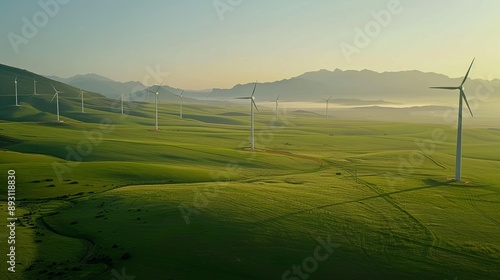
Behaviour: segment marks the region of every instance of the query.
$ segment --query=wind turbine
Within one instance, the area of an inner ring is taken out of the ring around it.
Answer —
[[[34,95],[37,95],[36,90],[36,84],[37,82],[34,78]]]
[[[329,99],[323,99],[326,103],[326,118],[328,118],[328,114],[329,102],[332,97],[327,98]]]
[[[155,94],[155,126],[156,130],[159,130],[158,123],[158,101],[159,101],[158,97],[159,91],[158,93],[159,88],[163,85],[161,83],[160,86],[158,86],[156,91],[155,92],[148,90],[146,90],[150,93]],[[149,98],[149,94],[148,95],[148,99]]]
[[[276,109],[275,108],[276,114],[276,119],[278,119],[278,109],[279,103],[278,101],[280,96],[278,94],[278,96],[275,101],[275,105]]]
[[[457,137],[456,152],[456,160],[455,181],[461,181],[461,165],[462,143],[462,107],[464,100],[472,117],[473,114],[466,97],[463,86],[467,79],[472,66],[474,62],[475,58],[471,62],[469,69],[468,69],[464,78],[461,83],[458,87],[429,87],[436,89],[455,90],[459,90],[459,98],[458,121]]]
[[[255,102],[255,98],[254,95],[257,83],[257,80],[254,85],[254,87],[251,96],[247,97],[240,97],[235,99],[248,99],[252,102],[250,102],[251,112],[251,129],[250,142],[251,150],[253,151],[255,147],[254,142],[254,106],[257,111],[258,111],[258,109]]]
[[[80,90],[80,93],[78,97],[81,97],[81,112],[84,113],[84,92],[81,88]]]
[[[15,82],[15,106],[19,106],[18,103],[18,96],[17,81],[17,75],[15,78],[14,84]]]
[[[51,83],[51,85],[53,88],[55,92],[55,93],[52,99],[51,98],[51,103],[55,97],[56,98],[57,110],[57,122],[60,122],[59,108],[59,104],[58,97],[59,93],[65,93],[58,91]]]
[[[184,90],[183,89],[179,96],[180,100],[180,119],[184,118],[183,117],[183,94]]]
[[[124,112],[124,105],[123,107],[124,99],[124,94],[122,91],[121,98],[121,113],[123,116]]]

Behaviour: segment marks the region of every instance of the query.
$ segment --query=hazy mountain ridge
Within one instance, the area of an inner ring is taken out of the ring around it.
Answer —
[[[320,101],[331,96],[335,99],[379,100],[392,103],[440,104],[454,102],[452,92],[446,92],[430,89],[431,86],[458,86],[463,78],[450,78],[443,74],[427,73],[415,70],[395,72],[384,72],[380,73],[369,70],[344,70],[336,69],[332,71],[324,70],[309,72],[292,78],[270,83],[261,83],[257,84],[256,96],[259,101],[273,101],[278,95],[282,101]],[[469,99],[489,97],[495,97],[500,88],[499,80],[488,81],[480,79],[468,79],[465,85]],[[230,89],[214,89],[212,98],[225,99],[250,94],[253,89],[253,82],[242,85],[237,85]]]
[[[337,69],[333,71],[323,69],[316,71],[310,71],[295,77],[272,82],[258,83],[256,91],[257,101],[273,101],[279,96],[281,101],[298,102],[319,102],[332,96],[332,100],[345,101],[354,100],[352,105],[387,104],[402,103],[417,104],[453,104],[454,100],[453,93],[430,89],[429,86],[458,86],[463,78],[450,78],[444,74],[430,73],[413,70],[394,72],[377,72],[369,70],[343,70]],[[155,86],[148,87],[137,81],[121,83],[96,74],[86,74],[65,78],[50,76],[47,77],[87,91],[97,92],[109,98],[117,99],[122,92],[126,94],[134,93],[135,99],[141,101],[147,100],[145,89],[156,90]],[[253,91],[254,82],[244,84],[238,84],[229,89],[215,88],[210,92],[190,91],[185,91],[185,97],[189,98],[219,100],[231,100],[236,97],[247,96]],[[469,79],[465,84],[467,96],[471,100],[478,98],[497,98],[497,93],[500,89],[500,78],[490,81],[479,79]],[[165,101],[173,101],[182,90],[164,84],[159,92],[166,93]],[[11,67],[11,72],[27,71]]]
[[[98,92],[105,96],[109,98],[115,99],[119,97],[122,93],[130,93],[131,89],[142,89],[146,88],[142,83],[133,81],[123,83],[112,80],[106,77],[101,76],[96,74],[86,74],[84,75],[78,75],[71,77],[67,78],[63,78],[56,76],[46,76],[48,78],[68,84],[78,88],[81,88],[87,91]]]

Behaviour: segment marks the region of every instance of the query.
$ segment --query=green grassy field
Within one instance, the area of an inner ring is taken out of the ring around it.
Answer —
[[[2,106],[0,116],[0,169],[6,182],[8,169],[16,170],[17,228],[17,272],[13,274],[2,268],[1,276],[11,279],[124,279],[123,274],[142,279],[496,279],[500,272],[500,219],[499,206],[500,130],[464,127],[463,183],[451,182],[454,175],[455,129],[446,125],[357,121],[286,114],[275,121],[273,111],[263,109],[256,117],[256,152],[248,151],[249,118],[244,107],[220,108],[193,104],[185,106],[184,119],[179,119],[177,104],[160,104],[160,131],[154,131],[154,105],[145,103],[128,104],[126,116],[118,114],[109,101],[96,95],[89,100],[87,114],[80,113],[76,96],[63,99],[61,114],[64,123],[55,123],[50,94],[22,99],[22,107]],[[7,216],[6,189],[1,194],[0,212],[4,220]],[[331,241],[333,247],[322,247],[318,239]],[[7,243],[2,241],[0,251],[7,252]],[[1,231],[3,241],[8,237],[6,231]]]

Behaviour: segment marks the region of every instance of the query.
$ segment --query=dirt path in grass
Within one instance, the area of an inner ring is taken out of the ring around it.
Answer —
[[[93,252],[95,248],[95,243],[88,239],[84,238],[70,236],[63,234],[52,227],[44,220],[44,217],[42,217],[38,219],[39,224],[41,225],[47,230],[53,233],[54,234],[69,238],[73,238],[83,240],[86,248],[86,252],[84,254],[80,259],[79,262],[84,263],[88,260],[90,256]]]
[[[87,263],[90,257],[94,251],[96,246],[94,242],[88,239],[79,237],[70,236],[62,233],[58,231],[48,224],[44,219],[44,217],[41,217],[41,218],[37,219],[37,223],[43,227],[48,231],[54,234],[65,237],[69,238],[73,238],[83,240],[86,249],[84,254],[80,257],[79,262],[79,263],[83,265]],[[107,268],[100,272],[95,274],[93,277],[99,277],[110,271],[112,269],[109,265],[105,263],[100,263],[105,265],[106,267]],[[49,215],[45,216],[46,217],[51,215]]]

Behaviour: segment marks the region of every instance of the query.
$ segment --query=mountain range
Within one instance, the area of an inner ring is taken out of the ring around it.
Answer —
[[[259,101],[273,101],[279,96],[280,100],[294,102],[319,102],[332,96],[332,102],[347,105],[380,105],[396,103],[445,105],[446,104],[454,104],[454,98],[445,92],[429,89],[430,86],[456,86],[460,84],[462,78],[450,78],[442,74],[428,73],[417,71],[386,72],[380,73],[369,70],[349,70],[343,71],[338,68],[333,71],[323,70],[308,72],[299,76],[272,82],[258,83],[256,92],[256,96]],[[109,98],[116,98],[123,92],[143,92],[133,89],[145,89],[149,87],[137,82],[118,82],[96,74],[88,74],[65,78],[50,76],[46,77],[51,79],[90,91],[100,93]],[[239,84],[227,89],[215,88],[208,92],[191,91],[187,90],[184,95],[201,100],[230,100],[239,96],[246,96],[252,92],[253,83]],[[465,85],[469,99],[493,97],[495,92],[499,92],[500,86],[500,80],[469,79]],[[178,95],[182,89],[163,85],[162,90]]]
[[[318,103],[330,97],[332,103],[349,106],[389,106],[396,105],[403,106],[434,105],[455,107],[456,96],[451,92],[429,89],[430,86],[455,86],[460,84],[462,78],[450,78],[442,74],[428,73],[417,71],[386,72],[380,73],[368,70],[344,70],[336,69],[332,71],[324,70],[308,72],[298,76],[278,81],[261,83],[257,83],[256,97],[259,102],[272,102],[279,96],[280,102],[307,102]],[[149,98],[146,89],[156,90],[156,86],[147,86],[137,81],[120,82],[95,74],[78,75],[68,78],[53,76],[44,77],[26,70],[0,64],[0,75],[4,76],[0,85],[0,90],[4,94],[13,90],[11,83],[15,76],[27,79],[46,79],[64,84],[90,92],[98,93],[108,98],[118,99],[122,92],[128,95],[131,100],[140,101],[145,101]],[[239,84],[227,89],[215,88],[208,92],[192,91],[185,91],[186,102],[193,102],[197,99],[204,101],[208,100],[231,101],[236,97],[247,96],[252,92],[254,83]],[[465,84],[468,100],[493,101],[500,99],[496,94],[500,89],[500,80],[469,79]],[[182,89],[163,85],[159,91],[163,102],[174,102]],[[19,87],[31,86],[24,83],[20,83]]]

